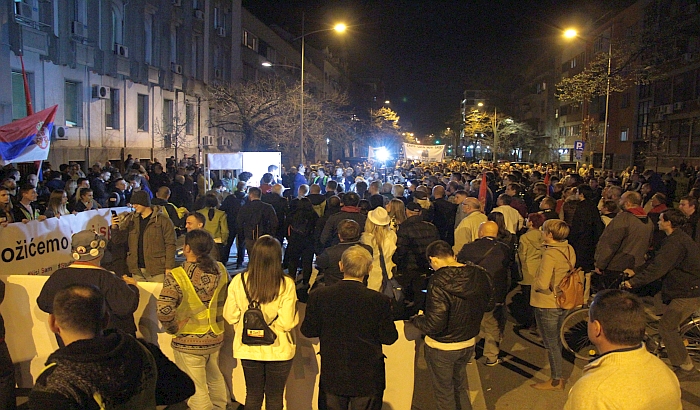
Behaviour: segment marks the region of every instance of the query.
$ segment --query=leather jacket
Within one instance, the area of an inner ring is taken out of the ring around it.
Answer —
[[[466,341],[478,335],[483,314],[493,308],[493,294],[491,281],[487,272],[483,268],[468,262],[465,266],[450,266],[441,268],[430,277],[427,289],[425,314],[413,317],[411,321],[415,326],[436,341],[443,343],[452,343]]]

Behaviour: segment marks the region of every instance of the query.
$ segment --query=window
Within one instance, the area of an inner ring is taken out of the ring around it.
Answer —
[[[216,111],[214,108],[210,108],[209,111],[209,117],[208,131],[209,135],[216,135],[216,128],[214,124],[215,122],[216,115]]]
[[[195,128],[195,108],[194,104],[188,103],[186,106],[186,112],[185,110],[186,120],[185,118],[186,124],[186,130],[185,130],[187,135],[193,135]]]
[[[258,50],[258,38],[246,30],[244,28],[243,33],[243,35],[242,44],[246,47],[251,49],[257,52]]]
[[[149,95],[137,94],[137,129],[140,131],[148,131],[149,119]]]
[[[220,11],[218,7],[214,7],[213,12],[213,21],[214,27],[215,29],[219,27],[220,27]]]
[[[630,93],[623,93],[621,97],[621,101],[620,108],[628,108],[630,105]]]
[[[629,128],[623,128],[620,134],[620,141],[628,141],[628,138]]]
[[[25,92],[24,91],[24,83],[22,74],[18,72],[12,72],[12,119],[16,120],[27,116]],[[33,90],[33,74],[27,72],[27,76],[31,96],[35,95],[31,90]]]
[[[108,129],[119,129],[120,118],[119,111],[119,90],[112,88],[110,91],[110,99],[105,102],[105,127]]]
[[[114,47],[114,44],[123,44],[123,11],[122,13],[123,5],[119,2],[113,1],[111,8],[111,15],[112,31],[111,33],[112,47]]]
[[[153,59],[152,61],[153,51],[153,14],[147,13],[144,16],[144,59],[145,63],[149,65],[153,65]]]
[[[167,134],[172,133],[173,129],[173,100],[164,99],[163,106],[163,132]]]
[[[71,127],[82,127],[82,106],[81,83],[69,81],[65,81],[65,100],[64,104],[65,122],[66,126]]]
[[[193,9],[196,10],[203,10],[204,8],[204,0],[193,0],[192,5],[193,3]]]
[[[173,63],[177,63],[177,45],[178,47],[177,41],[178,27],[174,25],[172,25],[170,31],[170,62]]]

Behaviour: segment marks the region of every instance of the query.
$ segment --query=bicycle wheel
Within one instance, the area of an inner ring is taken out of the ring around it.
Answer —
[[[560,331],[560,339],[565,349],[574,354],[577,358],[585,360],[591,360],[598,354],[596,348],[591,342],[588,337],[587,331],[588,319],[588,308],[581,308],[570,313],[564,320],[563,325]]]
[[[680,332],[689,355],[696,358],[700,358],[700,318],[695,318],[680,327]]]

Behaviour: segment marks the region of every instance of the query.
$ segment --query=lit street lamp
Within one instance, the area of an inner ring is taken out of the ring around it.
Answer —
[[[608,40],[608,60],[607,64],[606,87],[605,114],[604,120],[603,141],[601,167],[603,172],[605,171],[606,163],[606,147],[608,136],[609,106],[610,93],[611,71],[612,47],[612,35],[613,25],[610,28],[610,34]],[[578,32],[574,29],[567,29],[564,33],[565,38],[571,39],[579,37]]]

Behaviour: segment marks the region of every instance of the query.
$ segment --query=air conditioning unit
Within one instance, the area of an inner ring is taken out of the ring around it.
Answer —
[[[678,111],[683,110],[684,106],[684,103],[682,102],[677,102],[673,104],[673,109],[674,111]]]
[[[204,11],[200,10],[195,10],[194,13],[195,18],[198,20],[204,20]]]
[[[93,85],[92,90],[92,96],[93,98],[104,99],[110,99],[110,87],[99,85]]]
[[[128,58],[129,50],[128,52],[128,47],[125,46],[117,43],[115,43],[114,48],[114,53],[119,56],[126,58]]]
[[[222,77],[222,70],[220,69],[215,69],[214,71],[214,75],[216,79],[221,79]]]
[[[71,25],[71,33],[73,36],[80,37],[86,37],[87,28],[86,27],[82,22],[78,21],[73,21]]]
[[[227,36],[226,35],[226,31],[224,27],[219,27],[218,26],[217,31],[218,36],[223,37]]]
[[[182,0],[172,0],[171,2],[173,6],[178,7],[180,7],[182,4]]]
[[[180,76],[183,72],[182,66],[178,64],[174,63],[171,63],[171,71],[177,74],[180,74]]]
[[[694,61],[695,57],[696,56],[692,53],[686,53],[684,54],[683,55],[683,60],[686,62],[690,62]]]
[[[210,146],[214,145],[214,137],[212,136],[203,136],[202,143],[203,146]]]
[[[54,140],[68,140],[68,138],[65,127],[59,126],[54,125],[52,132],[52,137],[53,135]]]

